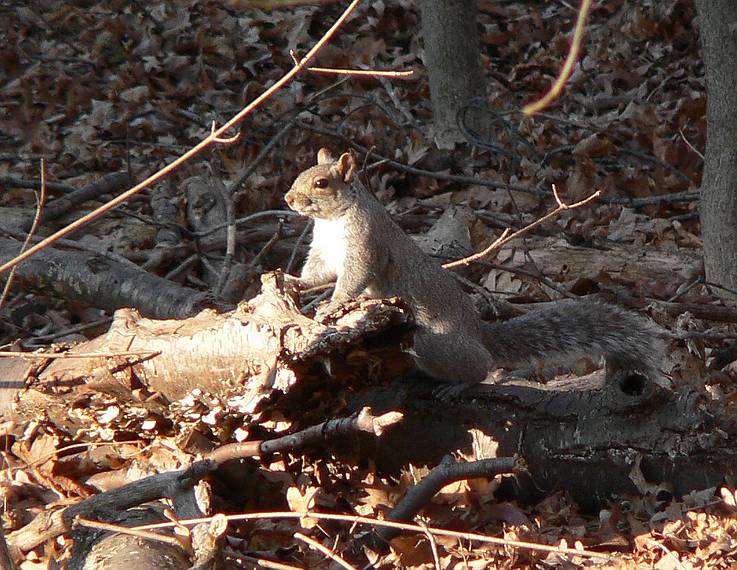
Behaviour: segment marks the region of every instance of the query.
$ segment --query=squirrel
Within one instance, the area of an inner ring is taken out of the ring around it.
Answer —
[[[285,196],[286,203],[296,212],[314,219],[313,238],[300,277],[291,277],[300,288],[309,288],[337,281],[330,302],[319,313],[329,314],[342,303],[363,294],[371,298],[400,297],[413,310],[416,326],[413,349],[416,366],[424,373],[437,380],[464,385],[483,381],[494,369],[541,363],[558,364],[583,356],[604,355],[607,382],[616,375],[623,387],[625,375],[637,374],[648,379],[657,378],[662,360],[665,331],[648,319],[613,305],[587,301],[566,300],[503,322],[487,322],[480,318],[471,300],[452,275],[429,256],[394,222],[382,204],[354,176],[356,165],[352,153],[344,153],[336,161],[324,147],[318,152],[316,165],[300,173]]]

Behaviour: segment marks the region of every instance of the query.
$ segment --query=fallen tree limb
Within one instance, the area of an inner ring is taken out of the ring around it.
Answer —
[[[522,381],[506,384],[476,386],[466,391],[456,403],[440,402],[434,397],[432,384],[399,382],[387,387],[375,387],[356,395],[350,405],[369,406],[378,414],[383,410],[403,410],[404,421],[387,432],[380,449],[366,446],[362,453],[370,453],[382,470],[394,472],[407,463],[437,464],[444,454],[456,449],[469,449],[474,441],[468,428],[473,427],[491,437],[498,446],[496,453],[500,457],[519,454],[528,466],[530,476],[517,476],[514,484],[519,497],[527,501],[534,501],[555,490],[566,490],[587,510],[595,512],[611,498],[645,493],[642,483],[663,484],[678,496],[721,484],[726,475],[737,470],[737,451],[733,444],[737,435],[737,424],[726,411],[723,404],[687,388],[676,391],[658,390],[655,395],[629,396],[618,390],[600,389],[601,375],[594,375],[575,381],[561,381],[545,385]]]
[[[129,407],[144,409],[139,419],[166,417],[172,411],[150,394],[159,394],[164,401],[177,400],[197,389],[239,402],[238,412],[244,419],[267,403],[302,425],[323,421],[326,409],[340,410],[347,395],[335,381],[351,387],[349,408],[356,411],[368,405],[379,413],[402,409],[406,420],[390,429],[379,448],[372,443],[360,452],[375,459],[382,470],[396,471],[409,462],[435,464],[446,454],[471,444],[468,427],[475,427],[498,441],[498,456],[521,455],[530,467],[529,484],[519,487],[530,501],[553,489],[567,489],[585,508],[595,509],[612,496],[641,493],[636,481],[665,482],[678,494],[719,484],[729,470],[737,469],[737,454],[730,442],[737,438],[737,428],[722,404],[690,389],[671,391],[644,382],[645,390],[601,389],[596,377],[542,384],[524,381],[472,387],[456,402],[439,402],[433,395],[434,383],[399,381],[387,387],[381,381],[399,376],[409,365],[398,340],[409,331],[408,317],[399,301],[369,300],[352,302],[331,328],[301,315],[294,291],[280,292],[278,274],[265,275],[262,293],[232,313],[220,315],[207,311],[185,321],[150,321],[123,310],[108,334],[74,349],[82,352],[135,351],[152,353],[156,356],[96,358],[85,360],[59,359],[37,370],[18,404],[19,418],[34,418],[42,409],[51,423],[73,436],[97,423],[95,412],[109,408],[111,395]],[[328,380],[326,361],[334,379]],[[345,447],[355,451],[353,439]]]
[[[134,309],[119,310],[108,333],[88,342],[75,346],[71,353],[100,354],[94,357],[53,360],[46,365],[41,354],[33,371],[19,358],[0,359],[0,377],[10,380],[22,371],[27,376],[15,379],[20,386],[27,381],[27,387],[18,399],[16,418],[31,419],[43,413],[48,420],[71,435],[96,423],[94,416],[96,405],[107,408],[111,394],[121,403],[140,406],[153,416],[166,413],[161,403],[180,399],[196,390],[224,399],[236,398],[241,413],[251,413],[275,393],[285,393],[303,376],[329,359],[335,370],[342,369],[344,374],[375,380],[392,376],[408,368],[412,359],[402,351],[398,341],[410,331],[410,318],[403,303],[398,300],[366,300],[350,303],[334,325],[327,326],[302,315],[297,304],[297,290],[281,291],[281,273],[262,276],[262,293],[232,312],[221,314],[208,310],[184,320],[154,320],[142,318]],[[360,352],[356,350],[365,342],[372,344],[372,350]],[[120,352],[138,353],[142,356],[114,356]]]
[[[139,509],[132,518],[125,515],[128,509],[163,498],[172,500],[177,518],[192,518],[210,514],[202,512],[194,496],[194,487],[205,477],[216,471],[223,463],[235,459],[258,456],[287,451],[295,452],[309,445],[343,435],[354,434],[358,432],[370,433],[374,437],[380,437],[385,429],[401,420],[401,414],[391,413],[377,418],[367,408],[352,417],[332,419],[293,434],[269,440],[225,445],[185,469],[156,474],[97,495],[60,510],[42,512],[31,523],[9,535],[8,539],[12,548],[22,552],[26,552],[49,540],[71,531],[79,518],[97,521],[125,521],[126,525],[165,521],[154,511],[142,513]],[[103,537],[99,532],[91,535],[77,538],[83,542],[77,549],[83,551],[77,558],[97,554],[92,547]],[[123,539],[126,549],[131,546],[127,543],[137,539]],[[109,525],[99,525],[97,530],[109,530]],[[117,542],[107,548],[118,548]]]
[[[411,487],[387,516],[385,520],[402,522],[412,520],[415,516],[431,499],[441,488],[453,482],[480,477],[493,477],[500,474],[519,473],[524,470],[524,463],[512,457],[504,457],[468,462],[457,462],[451,456],[446,456],[431,472],[415,485]],[[381,541],[387,542],[399,534],[399,529],[388,527],[384,527],[376,532],[377,538]]]
[[[31,260],[18,267],[15,274],[15,285],[27,291],[34,291],[44,295],[52,295],[69,300],[79,301],[99,308],[111,311],[124,307],[135,306],[145,315],[167,318],[191,316],[205,308],[218,306],[217,300],[206,293],[185,287],[139,269],[132,265],[115,262],[103,257],[83,253],[46,248]],[[21,244],[17,241],[0,238],[0,262],[17,254]],[[7,280],[7,275],[0,275],[0,287]]]
[[[130,526],[146,523],[162,522],[166,520],[156,508],[140,509],[140,505],[164,498],[172,500],[177,518],[194,518],[211,513],[203,512],[195,496],[194,487],[205,477],[215,472],[224,463],[231,460],[287,451],[295,452],[309,445],[339,436],[362,432],[379,437],[387,427],[401,421],[401,414],[391,413],[376,418],[367,408],[352,417],[333,419],[293,434],[269,440],[226,445],[184,469],[153,475],[86,499],[65,509],[43,512],[26,526],[12,533],[8,538],[15,552],[24,553],[77,527],[77,521],[84,519],[84,525],[75,532],[75,550],[72,559],[80,567],[92,560],[110,559],[110,552],[125,553],[138,550],[151,557],[170,556],[180,560],[185,569],[186,554],[170,536],[147,536],[151,531],[138,531],[132,535],[110,536],[108,531],[115,531],[114,522]],[[214,559],[220,555],[225,528],[222,523],[192,530],[199,547],[194,549],[199,558]],[[163,552],[149,551],[151,540],[164,542]]]

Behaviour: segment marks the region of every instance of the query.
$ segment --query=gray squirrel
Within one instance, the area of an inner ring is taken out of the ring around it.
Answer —
[[[445,382],[468,384],[482,382],[492,370],[531,364],[559,364],[583,356],[604,355],[607,380],[623,372],[640,374],[646,378],[656,378],[662,361],[664,330],[650,320],[615,306],[601,303],[569,300],[502,322],[488,322],[481,320],[469,296],[462,290],[453,276],[419,248],[393,221],[381,203],[354,177],[355,161],[351,153],[344,153],[336,161],[326,149],[319,149],[318,164],[299,174],[284,199],[291,209],[314,220],[313,237],[308,256],[299,278],[292,278],[300,288],[310,288],[336,281],[331,302],[319,312],[327,315],[344,302],[363,294],[371,298],[398,297],[408,303],[414,313],[416,328],[413,347],[417,368],[431,377]]]

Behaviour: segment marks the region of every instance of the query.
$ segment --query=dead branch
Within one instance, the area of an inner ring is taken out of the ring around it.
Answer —
[[[523,109],[523,113],[528,116],[546,108],[558,97],[571,74],[579,53],[587,17],[590,10],[591,0],[582,0],[577,16],[576,24],[573,37],[565,63],[561,69],[557,78],[549,90],[542,98],[535,102],[527,105]]]
[[[432,498],[443,487],[453,482],[482,477],[493,477],[500,474],[520,472],[524,470],[524,464],[519,459],[512,457],[493,458],[470,462],[457,462],[450,456],[446,456],[432,471],[419,482],[408,490],[404,496],[385,518],[391,521],[408,521],[413,519],[416,515]],[[379,540],[383,542],[388,542],[398,534],[398,529],[385,527],[376,533]]]
[[[19,253],[23,253],[37,230],[46,201],[46,168],[44,158],[40,162],[41,178],[41,190],[36,196],[37,202],[36,209],[27,235],[23,241]],[[4,304],[10,290],[15,276],[17,268],[13,268],[8,276],[0,296],[0,309]]]
[[[113,262],[129,266],[138,270],[144,270],[144,268],[138,266],[134,262],[123,256],[110,251],[108,251],[81,243],[80,241],[64,239],[57,240],[56,245],[67,248],[88,253],[108,259]],[[13,230],[0,225],[0,233],[19,241],[22,242],[25,238],[21,232]],[[30,241],[34,243],[40,242],[43,238],[38,236],[30,236]]]
[[[679,303],[675,303],[656,300],[650,300],[654,305],[673,317],[677,317],[687,312],[691,313],[695,317],[701,319],[718,322],[733,323],[737,323],[737,308],[715,304]]]
[[[192,492],[193,486],[217,467],[217,463],[207,460],[203,460],[195,463],[187,469],[157,474],[149,476],[119,488],[99,494],[60,510],[47,510],[38,515],[31,523],[8,535],[9,544],[25,553],[48,540],[71,531],[78,518],[106,519],[116,516],[133,507],[163,498],[171,499],[177,506],[181,516],[198,516]]]
[[[191,535],[192,548],[194,552],[194,559],[193,564],[190,570],[220,570],[223,566],[223,554],[228,523],[224,516],[216,514],[209,523],[195,526],[192,530]]]
[[[24,179],[12,176],[0,176],[0,186],[11,188],[19,188],[35,190],[40,190],[42,185],[41,180],[29,179]],[[77,188],[62,183],[46,181],[47,190],[51,192],[68,193],[76,192]]]
[[[163,317],[187,317],[207,307],[220,306],[225,309],[227,305],[220,303],[207,293],[185,287],[146,272],[131,264],[118,263],[106,257],[59,250],[48,247],[17,268],[15,279],[18,285],[27,291],[34,291],[83,302],[92,306],[111,311],[124,307],[136,306],[145,315]],[[0,238],[0,260],[12,258],[18,251],[18,242]],[[6,281],[5,276],[1,276],[0,283]]]
[[[545,384],[518,380],[492,385],[478,385],[465,391],[457,402],[440,404],[433,394],[433,386],[417,382],[369,388],[354,400],[356,406],[370,406],[375,413],[387,410],[402,409],[405,419],[388,433],[372,457],[380,469],[393,472],[407,464],[437,464],[444,455],[458,449],[468,449],[473,443],[467,427],[472,426],[492,437],[498,445],[497,456],[507,456],[519,453],[528,465],[530,476],[516,478],[515,493],[520,500],[534,502],[552,490],[566,490],[585,511],[596,512],[609,497],[641,493],[633,482],[633,458],[642,456],[648,482],[665,484],[678,496],[703,488],[720,484],[726,474],[737,469],[737,454],[730,443],[737,435],[737,425],[728,411],[726,402],[713,401],[688,387],[673,391],[658,388],[639,395],[630,395],[618,389],[602,389],[603,375],[599,373],[573,380],[560,380]],[[345,442],[344,452],[351,453],[356,443]]]
[[[308,517],[323,520],[343,521],[353,525],[364,524],[372,526],[392,528],[424,534],[430,533],[437,537],[443,536],[484,543],[557,553],[606,560],[612,558],[609,554],[591,551],[568,548],[488,536],[482,534],[449,530],[436,527],[431,527],[410,523],[397,522],[362,516],[310,511],[302,512],[279,512],[267,512],[224,515],[228,521],[275,519],[299,519]],[[175,523],[155,523],[143,525],[135,528],[144,529],[168,528],[176,524],[188,526],[209,522],[211,517],[188,520],[179,520]]]
[[[377,437],[381,436],[385,429],[401,421],[403,415],[398,412],[389,412],[377,417],[372,414],[370,408],[363,408],[359,413],[350,417],[333,419],[289,435],[265,441],[255,441],[223,445],[207,455],[206,458],[220,464],[226,461],[234,459],[257,456],[265,456],[275,453],[287,451],[297,451],[308,445],[312,445],[321,441],[329,441],[339,436],[343,436],[361,431]]]
[[[544,273],[554,281],[574,275],[579,279],[591,279],[598,282],[603,274],[614,283],[621,284],[630,291],[639,283],[671,283],[674,289],[683,281],[689,281],[704,268],[700,253],[692,249],[682,248],[674,251],[654,246],[643,248],[635,244],[617,244],[616,248],[605,249],[572,245],[562,238],[554,237],[540,238],[530,243],[528,251],[522,251],[510,243],[505,250],[506,264],[512,267],[527,267],[531,258],[535,265],[544,269]]]
[[[312,538],[302,533],[298,532],[292,535],[299,540],[303,541],[309,546],[325,555],[339,565],[347,570],[357,570],[356,567],[350,564],[333,551]]]
[[[401,350],[398,340],[410,331],[410,319],[405,305],[398,300],[364,300],[346,304],[343,315],[330,327],[302,315],[296,302],[296,291],[288,286],[286,293],[281,291],[282,273],[262,276],[262,293],[228,314],[205,311],[185,320],[154,320],[143,318],[136,310],[120,308],[108,333],[88,342],[75,346],[71,353],[105,354],[123,352],[147,352],[147,357],[56,358],[30,380],[17,405],[16,415],[32,419],[43,409],[49,420],[71,433],[84,428],[84,423],[69,412],[75,401],[84,401],[84,409],[94,414],[94,404],[89,401],[89,392],[116,394],[121,401],[140,400],[131,393],[139,388],[169,401],[179,400],[196,389],[221,398],[236,397],[252,410],[275,394],[286,393],[299,377],[325,358],[367,379],[380,379],[407,369],[412,359]],[[0,377],[16,380],[22,387],[29,365],[19,358],[0,359]],[[373,350],[349,357],[350,351],[363,343],[365,338],[371,340]],[[381,364],[376,363],[376,350],[381,356]],[[160,405],[149,401],[148,407]],[[19,270],[34,262],[33,258]]]
[[[558,207],[554,210],[510,235],[509,230],[505,230],[500,237],[489,246],[482,251],[462,259],[442,265],[444,268],[449,269],[462,266],[466,266],[475,261],[491,254],[497,251],[506,244],[513,240],[526,234],[533,229],[554,218],[565,210],[578,208],[586,204],[599,197],[601,192],[597,191],[586,198],[573,204],[569,205],[562,202],[557,193],[555,186],[553,186],[553,191]]]
[[[43,213],[43,218],[44,222],[56,219],[75,210],[77,206],[87,201],[96,199],[105,194],[114,194],[125,188],[130,181],[129,176],[127,172],[114,172],[105,175],[85,186],[53,201],[48,204]]]
[[[256,441],[222,446],[185,469],[152,475],[89,498],[62,510],[43,512],[27,525],[11,534],[8,539],[13,547],[25,552],[45,542],[69,531],[78,523],[94,528],[120,531],[119,527],[112,528],[101,519],[113,516],[119,517],[124,511],[138,505],[163,498],[171,499],[179,507],[177,515],[181,517],[198,516],[193,511],[192,488],[204,477],[216,471],[223,463],[235,459],[267,455],[278,452],[296,452],[308,445],[346,435],[360,431],[380,438],[385,428],[398,422],[402,414],[391,413],[376,417],[367,409],[352,417],[329,420],[296,433],[266,441]],[[132,529],[131,533],[148,539],[157,538],[140,533],[151,532],[144,529]]]
[[[315,56],[326,44],[360,3],[361,0],[353,0],[338,19],[307,54],[297,64],[270,87],[219,128],[213,128],[209,136],[204,139],[185,153],[146,179],[100,207],[58,231],[32,247],[22,254],[0,266],[0,273],[6,271],[57,240],[79,229],[125,201],[142,190],[170,173],[183,164],[196,156],[205,149],[221,140],[230,141],[222,138],[225,133],[238,124],[247,116],[293,79]]]

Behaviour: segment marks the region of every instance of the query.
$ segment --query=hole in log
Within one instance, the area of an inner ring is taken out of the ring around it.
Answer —
[[[632,371],[623,374],[620,379],[619,382],[620,389],[626,394],[630,396],[641,396],[644,392],[648,378],[642,374],[637,372]]]

